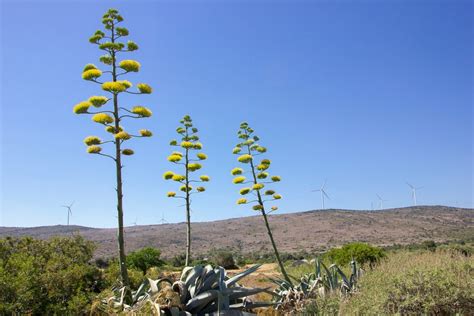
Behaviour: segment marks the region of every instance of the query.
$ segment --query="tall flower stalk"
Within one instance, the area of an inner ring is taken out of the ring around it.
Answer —
[[[247,204],[252,205],[253,210],[259,212],[262,216],[278,263],[281,271],[286,281],[292,284],[291,280],[288,275],[279,254],[268,219],[268,214],[277,210],[277,206],[273,206],[268,210],[265,205],[266,203],[281,199],[281,195],[277,193],[272,189],[268,189],[266,185],[272,184],[281,180],[279,176],[270,176],[268,170],[271,164],[270,160],[266,159],[257,159],[268,150],[257,143],[260,138],[254,134],[254,130],[245,122],[240,125],[238,136],[241,141],[236,146],[233,150],[233,154],[239,155],[237,160],[242,164],[248,166],[247,171],[242,168],[235,168],[230,172],[234,177],[233,184],[244,184],[247,186],[240,189],[240,194],[245,197],[238,199],[237,204]]]
[[[182,173],[176,173],[172,171],[165,172],[163,176],[165,180],[172,180],[181,183],[180,190],[183,194],[179,195],[173,191],[167,193],[167,196],[171,198],[183,199],[185,201],[187,230],[186,253],[185,266],[190,265],[191,255],[191,196],[205,191],[205,187],[198,185],[211,179],[206,175],[201,175],[198,180],[194,175],[194,171],[201,170],[202,166],[200,162],[207,159],[207,155],[202,152],[196,152],[202,150],[202,144],[199,142],[198,129],[194,127],[190,116],[186,115],[180,122],[180,126],[176,130],[180,139],[180,143],[176,140],[171,140],[170,145],[174,147],[179,147],[181,151],[173,151],[167,160],[176,165],[180,166]],[[191,185],[195,183],[198,186],[194,189]]]
[[[115,162],[116,180],[117,206],[118,231],[117,235],[121,281],[124,286],[129,286],[129,279],[127,271],[124,240],[123,217],[124,212],[123,207],[122,156],[129,156],[135,154],[131,148],[123,148],[126,142],[134,138],[151,137],[153,133],[146,129],[140,129],[136,135],[129,133],[121,126],[121,122],[126,118],[140,119],[152,116],[151,110],[143,106],[135,106],[129,109],[119,104],[119,95],[124,93],[131,94],[149,94],[153,91],[149,85],[142,83],[137,84],[137,92],[131,91],[132,83],[127,80],[118,80],[127,74],[139,71],[141,66],[138,61],[127,59],[118,60],[121,54],[138,50],[137,44],[132,41],[125,43],[118,40],[129,35],[129,31],[120,25],[123,19],[116,9],[109,9],[103,17],[102,22],[105,29],[96,31],[89,41],[105,53],[99,59],[108,70],[104,71],[92,64],[86,64],[82,74],[83,79],[100,85],[103,91],[107,92],[109,96],[92,96],[87,100],[76,105],[72,111],[76,114],[87,114],[92,115],[92,121],[104,126],[106,132],[111,134],[111,138],[103,139],[97,136],[89,136],[84,139],[88,153],[103,156],[111,159]],[[102,145],[113,145],[111,153],[103,153]],[[100,81],[103,75],[107,75],[109,80]]]

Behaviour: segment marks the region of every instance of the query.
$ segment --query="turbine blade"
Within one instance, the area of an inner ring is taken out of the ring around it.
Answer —
[[[324,190],[322,191],[325,196],[330,200],[330,198]]]

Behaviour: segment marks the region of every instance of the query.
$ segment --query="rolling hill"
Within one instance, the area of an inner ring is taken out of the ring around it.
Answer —
[[[319,210],[303,212],[271,215],[270,222],[277,242],[281,251],[286,252],[321,250],[353,241],[361,241],[379,245],[407,244],[427,240],[444,241],[474,237],[474,210],[441,206],[418,206],[377,211],[329,210]],[[261,216],[252,216],[209,222],[192,223],[193,250],[195,254],[204,254],[213,249],[229,248],[245,253],[256,251],[267,252],[271,250]],[[186,227],[184,223],[134,226],[125,228],[126,245],[128,252],[146,246],[152,246],[161,249],[164,257],[171,257],[184,251]],[[45,239],[55,236],[67,236],[73,234],[79,234],[97,243],[96,257],[114,256],[116,252],[116,229],[108,229],[58,225],[26,228],[8,227],[0,227],[0,238],[8,236],[28,236]]]

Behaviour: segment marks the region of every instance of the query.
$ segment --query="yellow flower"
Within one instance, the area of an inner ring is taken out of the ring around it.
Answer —
[[[171,155],[167,157],[168,161],[173,162],[179,162],[182,158],[182,156],[174,154]]]
[[[115,134],[115,126],[106,126],[105,130],[110,133]],[[123,129],[120,125],[119,128],[119,132],[123,131]]]
[[[146,129],[141,129],[139,132],[142,137],[150,137],[152,136],[152,132]]]
[[[210,177],[206,175],[202,175],[201,177],[200,175],[200,180],[204,182],[206,182],[210,181]]]
[[[197,156],[200,160],[204,160],[207,159],[207,155],[203,153],[198,153]]]
[[[192,187],[190,186],[182,185],[180,188],[180,190],[184,192],[188,192],[192,190]]]
[[[131,112],[138,115],[142,117],[148,117],[152,116],[152,111],[149,109],[145,107],[141,106],[136,106],[132,108]]]
[[[258,166],[257,164],[257,169],[261,171],[263,171],[269,168],[270,165],[266,164],[259,164]]]
[[[134,154],[134,151],[131,149],[123,149],[122,152],[123,155],[125,155],[129,156]]]
[[[274,193],[273,198],[277,200],[282,198],[283,197],[279,194],[275,194]]]
[[[248,154],[243,154],[245,155],[242,155],[238,157],[238,161],[242,163],[247,163],[251,161],[252,160],[252,156]]]
[[[243,173],[243,169],[239,168],[234,168],[233,170],[232,168],[231,174],[235,176],[236,175],[241,175]]]
[[[246,204],[247,203],[247,199],[243,198],[241,198],[237,200],[237,204]]]
[[[184,155],[180,152],[178,151],[174,151],[173,150],[172,155],[178,155],[182,157]]]
[[[170,140],[170,146],[177,146],[177,141],[176,140],[172,140],[171,142]]]
[[[167,196],[170,197],[175,197],[176,195],[176,193],[171,191],[167,193]]]
[[[89,108],[92,104],[88,101],[84,101],[79,103],[74,106],[73,111],[76,114],[80,114],[87,113]]]
[[[105,104],[108,100],[108,98],[104,96],[91,96],[88,100],[93,106],[98,107],[99,107]]]
[[[281,181],[281,178],[278,176],[272,176],[271,179],[272,181],[277,182]]]
[[[275,194],[275,191],[273,190],[267,190],[267,192],[266,190],[264,194],[267,195],[271,195]]]
[[[241,148],[239,147],[235,147],[233,150],[233,154],[237,154],[241,152]]]
[[[126,87],[120,82],[104,82],[102,85],[102,89],[113,93],[117,93],[122,92],[126,90]]]
[[[91,154],[97,154],[101,152],[102,148],[100,146],[92,145],[93,146],[88,146],[87,148],[87,152]]]
[[[123,69],[128,72],[138,72],[140,68],[140,63],[134,60],[123,60],[119,63],[119,67]]]
[[[92,69],[97,69],[97,67],[93,64],[86,64],[83,70],[83,72],[85,72]]]
[[[255,205],[251,208],[256,211],[263,210],[263,206],[261,205]]]
[[[202,148],[202,144],[198,142],[199,143],[195,143],[193,147],[194,149],[201,150]]]
[[[239,193],[242,195],[248,194],[251,190],[250,188],[242,188]]]
[[[144,94],[151,94],[152,92],[152,88],[147,84],[143,83],[139,83],[138,85],[137,83],[137,87],[140,92]]]
[[[201,164],[197,163],[189,163],[187,166],[189,171],[193,172],[202,168]]]
[[[265,179],[267,178],[269,174],[267,172],[264,172],[257,174],[257,178],[260,179]]]
[[[169,180],[173,178],[174,174],[172,171],[168,171],[163,174],[163,178],[166,180]]]
[[[172,176],[172,180],[177,181],[177,182],[185,180],[185,176],[177,174],[175,174]]]
[[[261,153],[265,153],[267,150],[265,147],[259,146],[256,148],[257,151]]]
[[[127,132],[123,131],[120,132],[115,134],[114,136],[116,139],[125,140],[129,140],[131,137]]]
[[[191,142],[187,141],[183,141],[182,143],[181,141],[181,147],[188,149],[193,148],[194,144]]]
[[[235,177],[233,180],[233,183],[236,184],[244,183],[243,182],[247,179],[243,176],[237,176],[239,177]]]
[[[272,162],[268,159],[263,159],[261,162],[261,164],[268,165],[272,164],[270,163]]]
[[[278,207],[277,206],[273,206],[272,205],[271,210],[274,211],[278,210]]]
[[[98,69],[91,69],[82,73],[82,78],[85,80],[92,80],[98,78],[102,75],[102,71]]]
[[[99,137],[95,136],[89,136],[84,139],[84,143],[88,146],[94,145],[98,145],[101,144],[101,141]]]
[[[92,118],[93,121],[102,124],[109,124],[115,121],[114,120],[112,117],[105,113],[96,113]]]
[[[256,183],[258,184],[254,184],[252,188],[254,189],[252,190],[259,190],[263,188],[264,188],[264,184],[260,183]]]
[[[125,89],[131,88],[129,87],[132,87],[132,83],[130,81],[126,80],[119,80],[121,81],[116,81],[121,84],[125,87]]]
[[[195,189],[199,192],[204,192],[205,190],[205,188],[201,186],[202,187],[198,187]]]

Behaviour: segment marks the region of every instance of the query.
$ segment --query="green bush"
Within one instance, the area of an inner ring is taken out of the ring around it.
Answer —
[[[111,288],[115,286],[120,286],[121,282],[120,281],[120,267],[118,261],[116,259],[109,261],[109,265],[103,272],[104,284],[106,288]],[[145,278],[142,271],[133,267],[127,267],[128,274],[130,281],[130,287],[133,289],[137,289],[144,280]]]
[[[95,293],[100,291],[103,286],[100,276],[100,272],[94,265],[90,264],[94,249],[93,243],[85,240],[81,237],[76,236],[69,238],[54,238],[47,241],[33,239],[29,237],[0,239],[0,315],[13,314],[80,314],[87,311]]]
[[[146,247],[139,250],[132,252],[127,255],[127,266],[133,268],[137,269],[142,271],[143,275],[146,275],[147,270],[152,267],[158,267],[164,264],[164,263],[160,258],[161,253],[160,250],[150,247]]]
[[[350,298],[348,302],[341,306],[341,314],[382,315],[389,314],[412,315],[469,315],[474,309],[474,262],[474,258],[442,251],[432,252],[428,251],[416,253],[405,251],[391,255],[378,266],[360,279],[359,286],[359,292]]]
[[[371,267],[382,258],[385,257],[385,253],[383,249],[377,247],[362,243],[352,243],[344,245],[342,248],[333,248],[327,252],[324,256],[324,258],[331,262],[341,266],[345,266],[349,264],[354,259],[358,264],[362,266],[368,263]]]
[[[237,268],[234,259],[232,252],[223,250],[221,251],[216,251],[212,256],[212,261],[216,263],[217,265],[222,267],[226,269],[232,269]]]

